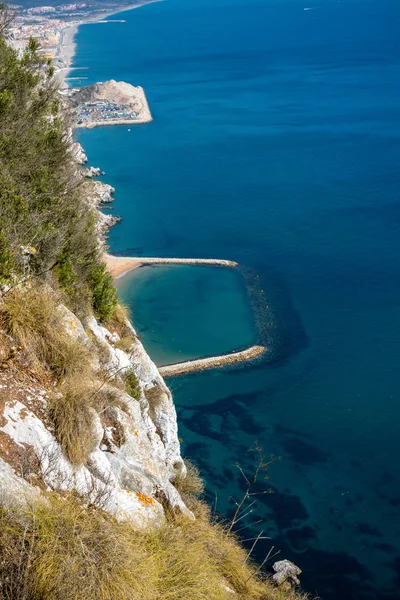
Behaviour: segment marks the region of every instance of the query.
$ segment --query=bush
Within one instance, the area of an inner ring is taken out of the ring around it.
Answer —
[[[135,374],[133,370],[131,370],[124,374],[124,379],[126,391],[130,396],[136,400],[140,400],[141,390],[138,379]]]
[[[71,148],[69,117],[59,98],[57,84],[52,75],[53,69],[39,51],[37,42],[31,40],[21,57],[5,41],[3,28],[5,16],[0,5],[0,221],[1,225],[0,246],[0,283],[9,281],[18,275],[49,278],[51,273],[56,277],[73,310],[82,315],[88,312],[91,301],[101,320],[107,319],[116,303],[116,297],[111,278],[107,277],[101,262],[97,223],[97,211],[88,205],[82,180],[78,175]],[[32,248],[33,252],[29,256],[23,254],[25,248]]]
[[[15,265],[14,258],[9,248],[4,234],[0,230],[0,284],[6,282],[11,279],[12,275]]]
[[[118,303],[118,299],[116,290],[114,286],[112,277],[107,273],[105,265],[101,263],[93,266],[90,275],[89,283],[92,296],[92,305],[97,317],[101,322],[105,322],[109,319]]]

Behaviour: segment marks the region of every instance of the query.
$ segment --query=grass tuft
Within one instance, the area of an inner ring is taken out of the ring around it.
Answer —
[[[68,460],[74,465],[80,465],[84,463],[88,456],[95,448],[93,416],[91,406],[94,401],[95,393],[94,388],[87,381],[76,378],[69,378],[59,387],[59,393],[55,394],[49,403],[49,413],[54,425],[55,436]]]
[[[186,477],[181,474],[183,473],[177,473],[176,477],[173,483],[176,488],[182,496],[182,498],[189,508],[196,504],[196,500],[204,493],[204,483],[200,476],[199,470],[195,464],[186,458],[185,463],[187,471]]]
[[[123,336],[115,345],[115,347],[128,353],[130,352],[134,343],[134,339],[130,336]]]
[[[6,293],[0,302],[0,325],[27,353],[33,370],[40,376],[50,372],[58,378],[70,376],[88,370],[90,365],[90,357],[88,349],[81,343],[73,338],[65,332],[58,308],[58,299],[54,292],[47,286],[32,285],[26,287],[18,286]]]
[[[135,337],[131,328],[129,327],[128,323],[131,317],[130,312],[128,307],[124,305],[119,303],[113,309],[107,321],[106,326],[110,330],[118,333],[121,338],[125,338],[126,337],[134,341]]]

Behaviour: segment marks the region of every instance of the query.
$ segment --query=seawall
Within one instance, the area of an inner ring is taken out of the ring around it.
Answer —
[[[141,266],[150,265],[171,265],[175,264],[180,265],[200,265],[217,266],[233,268],[237,267],[238,263],[234,261],[219,259],[184,258],[168,258],[146,257],[131,257],[115,256],[107,254],[103,258],[111,275],[116,278],[121,277],[130,271]]]
[[[160,367],[158,369],[161,376],[166,378],[192,372],[197,372],[224,366],[229,365],[233,365],[238,363],[250,361],[260,357],[269,351],[265,346],[253,346],[242,351],[229,354],[183,362],[172,365]]]

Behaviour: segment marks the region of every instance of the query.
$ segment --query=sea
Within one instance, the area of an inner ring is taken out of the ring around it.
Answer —
[[[110,251],[118,255],[231,259],[240,263],[239,269],[167,265],[140,268],[117,281],[120,296],[129,307],[144,345],[159,365],[234,351],[259,342],[269,350],[263,362],[168,379],[175,398],[183,453],[197,464],[207,484],[207,497],[216,514],[230,520],[247,486],[243,474],[252,479],[261,451],[268,466],[261,471],[252,489],[256,503],[235,527],[247,547],[263,531],[252,555],[261,563],[269,553],[268,566],[285,557],[302,568],[302,589],[325,600],[393,600],[400,599],[400,473],[399,466],[400,362],[400,2],[394,0],[167,0],[112,16],[124,22],[89,24],[79,27],[75,65],[80,86],[113,78],[144,87],[155,120],[143,126],[106,127],[78,132],[91,164],[105,170],[105,181],[117,188],[112,210],[122,221],[109,232]]]

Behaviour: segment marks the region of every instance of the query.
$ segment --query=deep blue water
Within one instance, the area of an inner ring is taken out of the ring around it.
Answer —
[[[242,485],[235,461],[251,469],[249,448],[257,439],[267,453],[283,457],[270,468],[271,479],[258,485],[274,493],[260,496],[257,514],[269,539],[257,546],[260,560],[272,545],[303,568],[302,583],[309,592],[317,591],[324,600],[394,600],[400,597],[400,488],[398,431],[400,415],[400,203],[399,199],[400,119],[400,4],[393,0],[318,0],[315,10],[303,11],[308,2],[280,0],[169,0],[123,14],[127,23],[90,25],[79,28],[76,65],[88,67],[84,83],[114,78],[145,86],[155,121],[147,126],[96,129],[80,135],[92,163],[106,170],[106,180],[117,188],[114,212],[124,218],[110,235],[111,251],[137,255],[222,257],[237,260],[257,273],[272,313],[270,324],[273,361],[251,368],[179,378],[172,381],[185,453],[198,462],[207,481],[210,498],[218,491],[218,511],[230,515],[229,495],[240,496]],[[197,283],[199,294],[185,291],[188,313],[179,297],[187,284],[187,271],[171,274],[174,292],[164,293],[155,269],[132,275],[122,294],[136,313],[152,321],[139,325],[145,345],[163,347],[163,360],[181,351],[190,355],[241,344],[251,329],[238,282],[224,283],[224,298],[231,296],[230,317],[237,315],[236,331],[227,338],[224,322],[213,339],[198,327],[191,329],[188,314],[221,309],[221,294],[210,280]],[[181,343],[170,343],[174,328]]]

